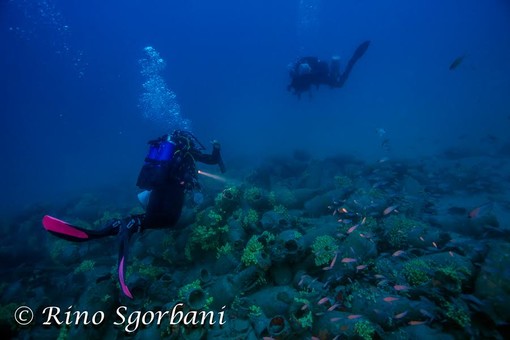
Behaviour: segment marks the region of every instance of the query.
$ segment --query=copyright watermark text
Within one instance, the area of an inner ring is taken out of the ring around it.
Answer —
[[[126,306],[119,306],[115,311],[113,318],[111,318],[102,311],[98,311],[92,312],[75,310],[71,305],[65,311],[56,306],[48,306],[44,308],[41,313],[42,326],[54,326],[59,327],[64,325],[69,326],[100,326],[110,320],[114,326],[118,326],[123,327],[124,331],[128,333],[136,332],[140,327],[144,327],[155,324],[158,325],[176,325],[180,324],[188,326],[211,326],[216,324],[223,325],[225,324],[224,310],[226,306],[222,307],[221,311],[217,312],[211,311],[194,311],[196,310],[183,311],[184,304],[178,302],[171,310],[157,311],[129,311]],[[14,319],[20,326],[26,326],[32,323],[34,319],[34,313],[31,308],[24,306],[19,306],[14,313]]]

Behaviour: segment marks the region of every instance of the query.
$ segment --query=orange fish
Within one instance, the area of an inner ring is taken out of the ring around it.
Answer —
[[[330,264],[330,268],[333,268],[336,262],[338,253],[335,253],[335,255],[333,259]]]
[[[353,226],[348,229],[347,234],[349,234],[353,232],[359,225],[360,224],[357,224]]]
[[[317,304],[320,305],[321,305],[329,301],[329,298],[327,297],[323,297],[325,298],[320,299]]]
[[[409,287],[405,285],[394,285],[393,288],[397,291],[401,291],[410,289],[409,288]]]
[[[349,319],[351,320],[361,318],[362,316],[363,315],[352,314],[354,315],[349,315],[348,318]]]
[[[341,262],[344,263],[349,263],[356,262],[357,260],[353,258],[343,258]]]
[[[399,251],[396,251],[391,255],[397,257],[405,253],[403,250],[397,250]]]
[[[366,266],[368,265],[358,265],[356,268],[357,271],[362,270],[368,267]]]
[[[413,321],[409,321],[408,324],[412,326],[419,325],[426,323],[426,321],[419,321],[411,320]]]
[[[384,208],[383,215],[387,215],[393,211],[398,207],[397,205],[394,205],[390,206],[385,209]]]
[[[492,210],[493,204],[492,202],[488,202],[477,207],[470,211],[468,215],[468,218],[474,219],[487,214]]]
[[[383,300],[386,302],[391,303],[391,302],[399,300],[399,298],[388,296],[390,297],[385,297]]]
[[[340,304],[336,303],[335,304],[331,306],[331,307],[326,310],[331,311],[332,311],[338,307],[339,305]]]
[[[400,313],[394,316],[395,319],[400,319],[404,317],[408,314],[408,311],[407,311]]]

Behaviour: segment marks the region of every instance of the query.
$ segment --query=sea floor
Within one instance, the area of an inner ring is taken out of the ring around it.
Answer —
[[[291,338],[344,339],[428,339],[503,338],[510,322],[510,162],[506,156],[465,156],[448,153],[425,159],[366,162],[344,155],[316,161],[301,151],[291,156],[270,158],[254,169],[230,166],[226,182],[202,178],[204,201],[198,206],[189,199],[177,226],[172,229],[146,231],[132,238],[125,280],[134,297],[130,299],[123,295],[118,283],[117,264],[118,239],[114,236],[91,242],[71,243],[46,233],[41,226],[42,216],[49,214],[84,228],[98,228],[113,219],[144,211],[131,200],[105,201],[100,194],[83,194],[62,206],[36,205],[11,219],[3,221],[1,229],[0,331],[4,338],[32,339],[160,338],[199,339],[287,339]],[[15,314],[20,306],[27,306],[34,312],[34,319],[27,325],[19,325],[28,314]]]

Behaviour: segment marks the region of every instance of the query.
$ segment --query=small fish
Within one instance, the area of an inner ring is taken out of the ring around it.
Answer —
[[[383,275],[379,274],[376,274],[375,273],[374,278],[379,279],[384,279],[387,278]]]
[[[330,322],[336,322],[342,319],[339,317],[332,317],[334,318],[330,318]]]
[[[313,336],[312,335],[311,340],[320,340],[320,338]]]
[[[408,286],[404,285],[394,285],[393,288],[397,291],[401,291],[408,290],[409,288]]]
[[[349,263],[356,262],[357,260],[353,258],[344,258],[340,261],[343,263]]]
[[[459,56],[453,60],[454,61],[450,64],[449,69],[451,71],[455,70],[463,61],[466,56],[466,54]]]
[[[434,319],[434,317],[431,313],[424,309],[421,309],[419,310],[421,314],[431,319]]]
[[[399,298],[395,297],[387,296],[389,297],[385,297],[383,300],[386,302],[391,303],[391,302],[399,300]]]
[[[366,217],[363,217],[362,221],[361,222],[362,226],[366,221]]]
[[[468,218],[475,219],[481,216],[482,216],[486,215],[491,212],[493,205],[493,203],[492,202],[488,202],[477,207],[470,211],[468,215]]]
[[[353,232],[359,225],[360,224],[357,224],[353,226],[348,229],[347,234],[349,234]]]
[[[337,259],[338,253],[335,253],[334,257],[331,262],[329,267],[332,268],[333,268],[335,264]]]
[[[360,265],[356,266],[356,269],[357,271],[362,270],[368,267],[366,266],[368,265]]]
[[[334,304],[329,308],[326,310],[331,311],[332,311],[338,307],[339,305],[340,304],[336,303]]]
[[[437,244],[434,242],[432,242],[433,246],[436,248],[438,248]]]
[[[397,205],[394,205],[390,206],[385,209],[384,208],[383,215],[387,215],[391,213],[393,211],[398,207]]]
[[[387,284],[388,282],[388,280],[386,279],[383,280],[377,283],[377,286],[382,286]]]
[[[421,235],[419,238],[423,243],[425,241],[423,237]]]
[[[329,298],[328,297],[324,297],[320,299],[317,304],[320,305],[321,305],[329,301]]]
[[[351,320],[361,318],[362,316],[363,315],[355,314],[351,314],[353,315],[349,315],[348,318],[349,319]]]
[[[301,308],[302,311],[306,310],[309,306],[307,306],[309,305],[305,303]]]
[[[405,253],[403,250],[397,250],[399,251],[395,251],[392,255],[392,256],[396,257],[400,256]]]
[[[408,311],[404,311],[404,312],[398,314],[393,317],[396,319],[400,319],[404,317],[408,314]]]
[[[272,337],[268,337],[266,336],[261,339],[265,340],[276,340]]]
[[[423,321],[411,320],[413,321],[409,321],[408,324],[409,325],[413,326],[425,324],[426,322],[427,321]]]

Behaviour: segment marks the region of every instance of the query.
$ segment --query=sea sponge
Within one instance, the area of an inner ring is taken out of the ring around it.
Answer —
[[[234,211],[240,204],[241,192],[239,188],[234,186],[232,186],[225,189],[215,197],[215,208],[223,214],[228,214]]]
[[[256,224],[259,220],[259,216],[256,210],[252,209],[249,209],[244,215],[242,221],[243,228],[244,227],[249,227]]]
[[[421,259],[414,259],[405,263],[403,266],[402,274],[410,285],[417,286],[423,284],[427,282],[431,279],[430,275],[431,273],[431,268],[429,264],[425,261]]]
[[[75,274],[88,272],[89,271],[93,269],[95,265],[95,261],[91,260],[84,260],[79,266],[75,268],[74,272]]]
[[[355,323],[354,329],[357,335],[364,340],[372,340],[375,332],[375,329],[371,322],[367,320],[362,320]]]
[[[258,264],[259,259],[264,249],[264,245],[259,241],[257,236],[255,235],[250,238],[243,252],[241,259],[242,263],[247,266],[254,264],[254,265]]]
[[[451,303],[446,303],[446,310],[445,314],[448,319],[452,321],[459,326],[463,328],[468,327],[471,323],[471,317],[470,319],[469,313],[466,307],[465,306],[461,306]]]
[[[384,224],[387,229],[388,237],[388,241],[390,245],[395,249],[400,249],[408,244],[408,235],[410,231],[419,226],[422,226],[421,222],[408,218],[402,215],[392,215],[385,220]]]
[[[222,216],[214,208],[201,213],[197,216],[197,220],[193,228],[185,250],[187,259],[192,259],[191,251],[198,245],[203,250],[216,250],[222,244],[223,238],[229,230],[229,226],[223,222],[224,220]]]
[[[325,265],[331,262],[337,250],[336,242],[334,238],[328,235],[321,235],[323,236],[318,236],[315,240],[312,245],[312,251],[315,257],[315,264],[318,266]]]

